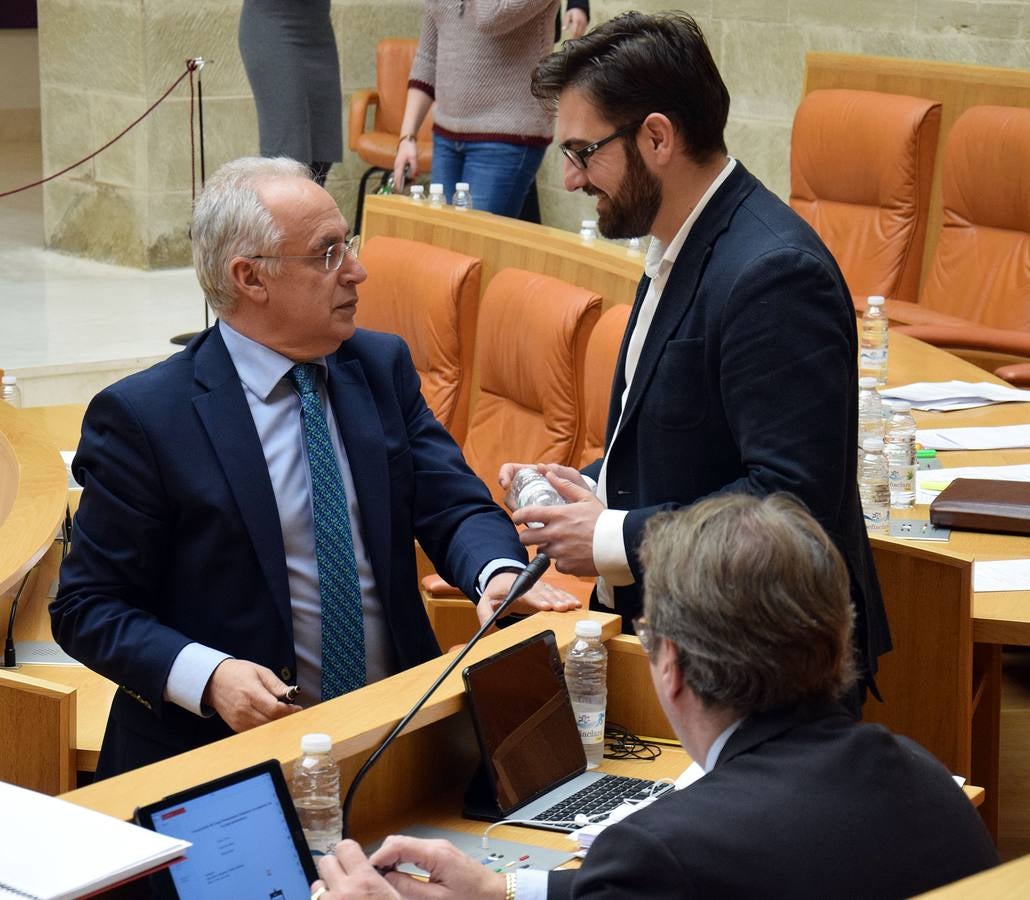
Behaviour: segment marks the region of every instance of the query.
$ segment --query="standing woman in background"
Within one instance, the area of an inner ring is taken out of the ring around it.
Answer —
[[[338,53],[330,15],[330,0],[244,0],[239,26],[239,49],[257,106],[260,154],[266,157],[286,156],[308,164],[317,183],[323,186],[332,163],[342,160],[342,104]]]
[[[432,181],[443,183],[446,198],[450,198],[457,182],[469,182],[476,208],[513,217],[518,215],[554,131],[550,117],[530,93],[530,76],[538,61],[552,50],[558,0],[427,0],[418,50],[413,61],[394,172],[395,183],[402,184],[406,164],[411,178],[418,174],[415,134],[435,99]]]

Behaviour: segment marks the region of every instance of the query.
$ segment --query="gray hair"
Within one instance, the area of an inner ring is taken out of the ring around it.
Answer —
[[[228,268],[232,258],[277,253],[282,236],[272,216],[257,197],[257,185],[264,179],[286,177],[310,178],[310,171],[307,165],[286,157],[271,158],[245,157],[223,164],[208,178],[194,208],[191,228],[193,261],[197,276],[208,304],[216,314],[233,312],[236,300]],[[273,259],[268,265],[273,267],[279,264]]]
[[[729,494],[705,500],[683,510],[655,515],[648,523],[640,553],[644,569],[645,615],[653,635],[671,640],[678,649],[678,663],[685,682],[706,705],[732,709],[747,714],[812,698],[838,698],[855,682],[852,640],[854,614],[850,599],[848,572],[838,551],[819,524],[796,498],[784,493],[762,498],[741,494]]]

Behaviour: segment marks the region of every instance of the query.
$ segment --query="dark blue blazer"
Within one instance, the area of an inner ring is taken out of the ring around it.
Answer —
[[[54,635],[68,653],[121,686],[113,704],[98,771],[101,776],[123,771],[226,736],[230,729],[216,716],[205,720],[161,699],[169,669],[182,647],[193,640],[270,668],[288,683],[296,677],[291,607],[280,522],[263,452],[239,378],[216,327],[199,335],[184,351],[101,392],[89,405],[72,471],[84,488],[70,555],[62,566],[59,592],[51,607]],[[418,590],[414,546],[416,537],[444,577],[473,597],[481,567],[494,558],[526,559],[509,517],[492,502],[488,490],[465,464],[457,446],[425,405],[407,347],[398,337],[360,330],[328,360],[328,391],[353,474],[368,550],[399,666],[407,669],[439,654]]]
[[[667,795],[606,830],[595,840],[581,869],[552,872],[548,879],[548,900],[573,898],[675,900],[679,898],[900,898],[913,896],[998,864],[998,853],[979,815],[943,766],[922,747],[879,726],[859,723],[836,704],[815,702],[749,716],[728,740],[712,770],[688,787]]]
[[[877,657],[891,648],[889,631],[862,516],[856,481],[857,439],[857,333],[851,297],[835,261],[813,230],[739,163],[703,210],[674,263],[640,356],[618,435],[611,438],[621,410],[627,346],[650,280],[642,280],[616,368],[607,427],[609,508],[631,510],[624,521],[624,537],[635,584],[615,589],[616,611],[623,615],[624,628],[640,612],[642,572],[637,554],[647,520],[655,513],[723,492],[743,492],[762,496],[786,490],[804,501],[843,555],[850,573],[860,662],[874,674]],[[596,479],[600,468],[599,460],[584,471]]]

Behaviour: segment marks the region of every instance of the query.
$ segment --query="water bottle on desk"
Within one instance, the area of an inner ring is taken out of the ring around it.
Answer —
[[[576,638],[567,655],[565,665],[565,677],[589,769],[597,768],[603,759],[606,699],[606,674],[607,652],[601,640],[601,624],[592,620],[579,620],[575,627]]]
[[[593,242],[598,236],[597,224],[596,220],[582,220],[579,235],[581,240],[588,243]]]
[[[4,401],[15,407],[21,408],[22,404],[22,398],[21,391],[17,383],[16,376],[10,375],[3,375],[0,381],[0,400]]]
[[[888,364],[888,319],[883,307],[885,301],[882,296],[869,296],[867,303],[867,309],[861,320],[860,351],[860,375],[875,377],[878,388],[886,385]]]
[[[442,183],[431,183],[429,187],[429,194],[428,203],[430,207],[436,208],[440,208],[446,205]]]
[[[409,198],[412,203],[425,204],[424,189],[423,185],[413,184],[409,190]]]
[[[916,423],[911,413],[911,405],[908,401],[897,400],[888,402],[891,414],[887,422],[884,437],[884,454],[888,462],[890,493],[890,504],[893,508],[910,509],[915,505],[915,476],[916,464],[915,453]]]
[[[290,791],[307,843],[313,855],[318,856],[332,853],[342,834],[342,813],[340,799],[340,778],[338,766],[331,756],[332,743],[329,735],[315,733],[304,735],[301,740],[301,757],[295,765],[290,784]]]
[[[472,197],[469,184],[465,182],[458,182],[455,186],[455,190],[452,200],[452,206],[457,210],[465,210],[473,208]]]
[[[889,522],[890,495],[888,465],[883,453],[883,440],[879,438],[866,438],[863,443],[863,452],[858,463],[858,483],[863,515],[868,533],[883,533],[888,530]]]
[[[858,412],[858,444],[861,449],[865,437],[882,438],[884,429],[884,415],[883,402],[877,389],[875,377],[867,376],[859,379]]]

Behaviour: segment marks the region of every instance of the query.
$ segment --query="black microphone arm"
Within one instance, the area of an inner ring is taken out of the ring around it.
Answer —
[[[505,598],[490,617],[480,628],[387,737],[364,763],[351,783],[342,807],[342,837],[346,839],[349,835],[349,815],[357,789],[365,776],[387,748],[391,745],[439,687],[502,614],[537,582],[550,565],[550,559],[543,553],[538,553],[523,571],[517,576]]]
[[[12,602],[10,609],[8,629],[4,646],[3,661],[3,668],[17,668],[15,644],[13,638],[13,631],[18,605],[20,599],[32,570],[23,577],[23,579],[15,597]]]

